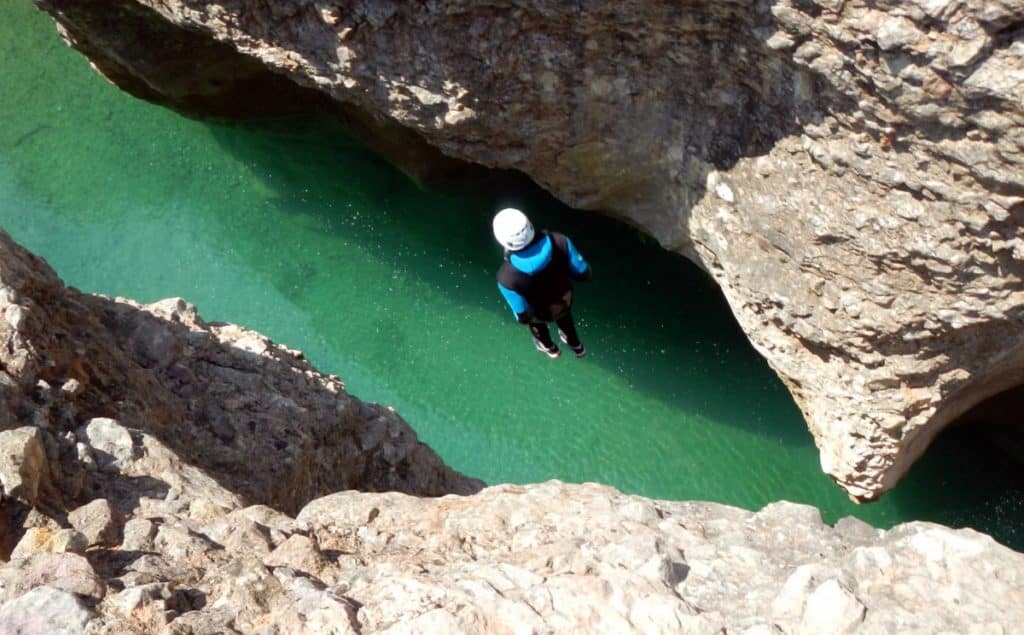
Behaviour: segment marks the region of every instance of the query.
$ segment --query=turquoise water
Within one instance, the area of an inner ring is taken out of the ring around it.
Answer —
[[[86,291],[151,300],[180,295],[195,303],[206,319],[238,322],[303,351],[321,370],[339,374],[360,398],[393,405],[451,466],[489,482],[598,481],[655,498],[716,500],[754,509],[779,498],[815,504],[829,521],[851,513],[880,527],[915,518],[976,527],[1023,548],[1024,484],[1019,468],[964,431],[944,436],[899,488],[876,505],[854,506],[819,470],[817,452],[796,408],[781,384],[747,343],[714,285],[692,265],[616,222],[567,209],[532,187],[481,184],[454,194],[429,193],[383,162],[331,121],[309,115],[230,125],[198,122],[128,96],[108,85],[58,39],[49,21],[24,0],[0,0],[0,222],[18,241],[46,258],[67,282]],[[578,324],[591,355],[550,361],[533,349],[526,331],[511,318],[493,284],[501,254],[489,235],[492,211],[507,204],[527,208],[538,225],[568,232],[594,266],[596,279],[578,289]]]

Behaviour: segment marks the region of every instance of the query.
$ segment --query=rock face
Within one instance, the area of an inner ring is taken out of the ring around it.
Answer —
[[[973,627],[1013,631],[1024,612],[1024,572],[1018,570],[1023,557],[970,530],[955,531],[917,522],[882,533],[849,518],[834,528],[824,525],[814,508],[780,502],[753,513],[710,503],[676,503],[625,496],[605,486],[549,483],[525,487],[498,486],[467,498],[418,499],[390,493],[372,497],[346,491],[311,502],[296,518],[326,552],[346,554],[336,568],[326,567],[321,578],[358,605],[359,627],[373,631],[394,627],[417,632],[521,632],[852,633],[963,631]]]
[[[1024,242],[1024,0],[791,0],[658,2],[589,0],[583,3],[449,0],[409,3],[384,0],[341,3],[171,0],[35,1],[54,16],[68,41],[90,56],[101,71],[136,94],[180,107],[227,112],[277,107],[256,88],[284,78],[369,114],[354,123],[376,138],[408,129],[450,156],[491,166],[521,170],[571,205],[616,214],[702,264],[719,282],[744,330],[791,390],[817,441],[823,468],[856,499],[873,499],[894,485],[942,428],[976,403],[1024,381]],[[401,163],[395,143],[377,144]]]
[[[7,429],[0,432],[0,474],[6,499],[45,509],[74,509],[69,520],[93,542],[109,541],[116,532],[112,518],[153,506],[184,509],[200,503],[232,509],[240,503],[264,503],[294,513],[308,500],[341,489],[398,490],[420,495],[470,493],[483,485],[448,468],[392,410],[348,397],[339,378],[321,375],[297,352],[275,344],[260,334],[229,324],[205,324],[190,304],[175,298],[144,307],[128,301],[86,295],[65,287],[50,268],[0,233],[0,337],[7,344],[0,352],[0,420]]]
[[[205,324],[189,304],[177,299],[145,307],[66,289],[47,266],[0,234],[1,362],[0,454],[5,492],[0,504],[5,539],[17,543],[0,557],[0,632],[108,635],[131,633],[547,633],[552,632],[743,633],[1018,632],[1024,621],[1024,557],[975,532],[915,522],[882,532],[850,518],[828,528],[813,508],[779,502],[754,513],[716,504],[652,501],[596,485],[546,484],[487,488],[471,496],[422,496],[479,490],[483,484],[447,469],[394,413],[347,396],[336,378],[322,376],[293,352],[239,326]]]

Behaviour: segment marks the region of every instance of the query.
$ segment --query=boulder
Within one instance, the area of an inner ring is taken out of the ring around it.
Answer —
[[[80,598],[71,593],[49,587],[39,587],[5,603],[0,608],[0,632],[22,635],[79,635],[85,632],[87,626],[93,615],[85,606]]]
[[[96,499],[85,505],[79,507],[68,514],[68,522],[85,537],[90,546],[113,546],[119,544],[120,522],[119,515],[106,499]]]
[[[299,534],[291,536],[276,548],[263,559],[264,564],[269,567],[285,567],[303,572],[314,577],[318,577],[327,562],[314,541],[307,537]]]
[[[83,426],[78,429],[77,434],[92,450],[93,455],[100,469],[105,472],[117,473],[127,468],[135,457],[134,443],[130,432],[116,420],[103,417],[98,417],[90,420]]]
[[[185,612],[192,608],[184,593],[177,589],[173,583],[151,583],[126,588],[108,599],[108,608],[111,613],[125,617],[137,617],[142,614],[156,618],[160,623],[165,624],[174,619],[178,613]]]
[[[40,553],[84,553],[89,543],[85,536],[73,529],[63,529],[55,530],[45,527],[33,527],[28,529],[16,545],[9,558],[13,561],[22,560]]]
[[[260,557],[265,557],[269,555],[273,548],[272,542],[267,528],[251,520],[241,518],[226,526],[223,532],[208,532],[205,534],[216,540],[227,548],[234,550],[243,550]]]
[[[243,518],[247,518],[268,528],[280,536],[285,537],[290,534],[303,530],[302,526],[289,516],[265,505],[252,505],[233,512],[228,517],[232,520]]]
[[[0,431],[0,481],[5,496],[16,498],[30,505],[36,502],[41,486],[49,481],[49,465],[42,439],[42,431],[35,427],[26,426],[10,430]]]
[[[19,583],[25,590],[44,586],[62,590],[88,599],[101,600],[105,592],[105,585],[86,558],[76,553],[44,553],[35,554],[27,563],[21,565],[25,571]]]
[[[832,633],[838,635],[845,635],[855,632],[864,620],[866,609],[856,596],[833,579],[829,579],[818,587],[808,596],[798,632],[803,634]]]
[[[151,520],[144,518],[131,518],[123,525],[123,537],[121,549],[128,551],[150,551],[153,547],[153,539],[156,533],[157,529],[155,525]]]

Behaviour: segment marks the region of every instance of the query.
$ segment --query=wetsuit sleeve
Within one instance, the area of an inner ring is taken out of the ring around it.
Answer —
[[[498,283],[499,290],[520,323],[527,323],[531,321],[533,312],[531,307],[524,297],[515,291],[504,286],[500,283]]]
[[[569,266],[574,278],[578,280],[589,280],[592,276],[592,272],[589,265],[575,247],[570,238],[566,237],[565,241],[569,259]]]

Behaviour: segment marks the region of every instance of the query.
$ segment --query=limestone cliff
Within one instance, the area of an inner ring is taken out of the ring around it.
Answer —
[[[347,395],[340,380],[317,372],[298,352],[274,344],[260,334],[229,324],[205,323],[188,302],[174,298],[143,307],[129,300],[86,295],[65,287],[45,262],[22,249],[0,230],[0,338],[6,345],[0,352],[0,420],[4,429],[28,423],[35,432],[24,432],[46,451],[47,475],[26,488],[23,498],[46,508],[72,507],[84,497],[180,496],[194,500],[193,485],[207,489],[210,476],[233,495],[231,503],[262,503],[293,513],[310,499],[343,489],[394,490],[420,495],[473,492],[484,484],[454,472],[389,408],[362,402]],[[176,468],[178,454],[196,469],[181,480],[152,479],[159,470]],[[134,475],[131,466],[144,465],[145,474]]]
[[[546,484],[490,487],[470,496],[422,496],[477,491],[482,484],[447,469],[393,412],[346,395],[338,378],[322,376],[295,352],[235,325],[204,323],[186,301],[174,299],[142,307],[127,300],[88,296],[63,286],[48,267],[0,233],[0,418],[0,632],[30,634],[261,634],[581,632],[648,633],[797,633],[1018,632],[1024,621],[1024,557],[975,532],[912,522],[883,533],[851,518],[828,528],[813,508],[780,502],[754,513],[712,503],[656,501],[624,495],[601,485]]]
[[[569,204],[622,217],[703,265],[719,282],[744,330],[793,393],[820,448],[822,466],[856,499],[872,499],[893,486],[942,428],[979,401],[1024,381],[1024,249],[1021,240],[1024,197],[1024,0],[828,0],[548,2],[441,0],[413,3],[382,0],[339,2],[232,0],[216,3],[194,0],[35,0],[55,17],[67,40],[91,57],[99,70],[135,94],[187,109],[225,113],[312,107],[315,94],[348,105],[345,117],[400,163],[402,148],[416,148],[406,165],[422,164],[425,156],[408,131],[454,158],[525,172]]]

